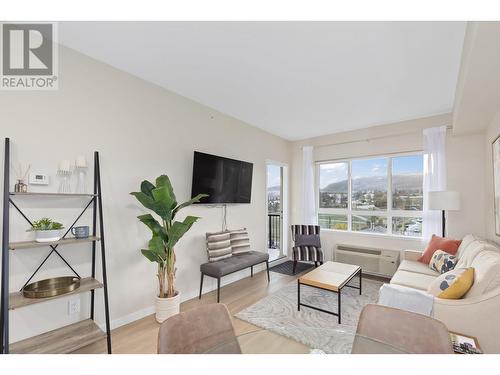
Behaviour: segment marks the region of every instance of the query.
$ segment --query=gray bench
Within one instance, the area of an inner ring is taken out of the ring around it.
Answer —
[[[209,276],[217,279],[217,302],[220,302],[220,285],[222,277],[247,268],[251,268],[251,277],[253,277],[253,266],[266,262],[266,265],[268,282],[270,281],[269,270],[269,254],[256,251],[251,251],[246,253],[234,255],[228,258],[218,261],[205,263],[200,266],[201,276],[199,299],[201,300],[204,276]]]

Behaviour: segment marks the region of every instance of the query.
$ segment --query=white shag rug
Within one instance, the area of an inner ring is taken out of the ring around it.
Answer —
[[[337,316],[332,315],[301,306],[301,311],[297,311],[297,283],[293,282],[273,294],[267,296],[235,315],[235,317],[255,325],[298,341],[314,350],[320,350],[326,353],[335,354],[346,354],[350,353],[360,313],[363,307],[367,304],[377,302],[379,290],[383,283],[378,281],[363,279],[362,296],[357,289],[346,287],[342,288],[341,305],[341,322],[339,326]],[[337,293],[301,285],[301,302],[333,312],[337,312]],[[357,279],[351,282],[357,285]]]

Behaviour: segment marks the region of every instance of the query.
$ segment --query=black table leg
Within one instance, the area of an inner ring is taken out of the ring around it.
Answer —
[[[338,292],[338,324],[341,324],[341,288]]]
[[[362,269],[360,269],[359,274],[359,293],[361,296],[362,292]]]
[[[298,281],[298,311],[300,311],[300,281]]]

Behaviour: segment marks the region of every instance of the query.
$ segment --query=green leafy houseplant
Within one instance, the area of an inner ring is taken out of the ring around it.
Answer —
[[[176,258],[174,250],[174,246],[199,218],[194,216],[188,216],[182,221],[176,221],[175,218],[180,210],[197,202],[208,195],[204,194],[200,194],[185,203],[178,204],[170,181],[167,175],[162,175],[155,179],[156,185],[146,180],[141,183],[141,191],[130,193],[145,207],[153,211],[161,220],[157,220],[150,214],[141,215],[137,218],[148,227],[152,233],[152,237],[148,245],[148,249],[141,250],[142,254],[149,260],[158,264],[159,298],[170,298],[175,296],[176,292],[174,284],[175,272],[175,264]]]
[[[27,231],[42,231],[55,230],[59,230],[64,228],[63,224],[56,222],[49,218],[43,218],[41,219],[33,222],[31,228]]]

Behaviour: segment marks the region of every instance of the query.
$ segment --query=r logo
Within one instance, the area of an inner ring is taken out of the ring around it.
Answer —
[[[53,24],[3,24],[2,37],[2,74],[5,76],[23,76],[30,75],[45,76],[53,74]]]

